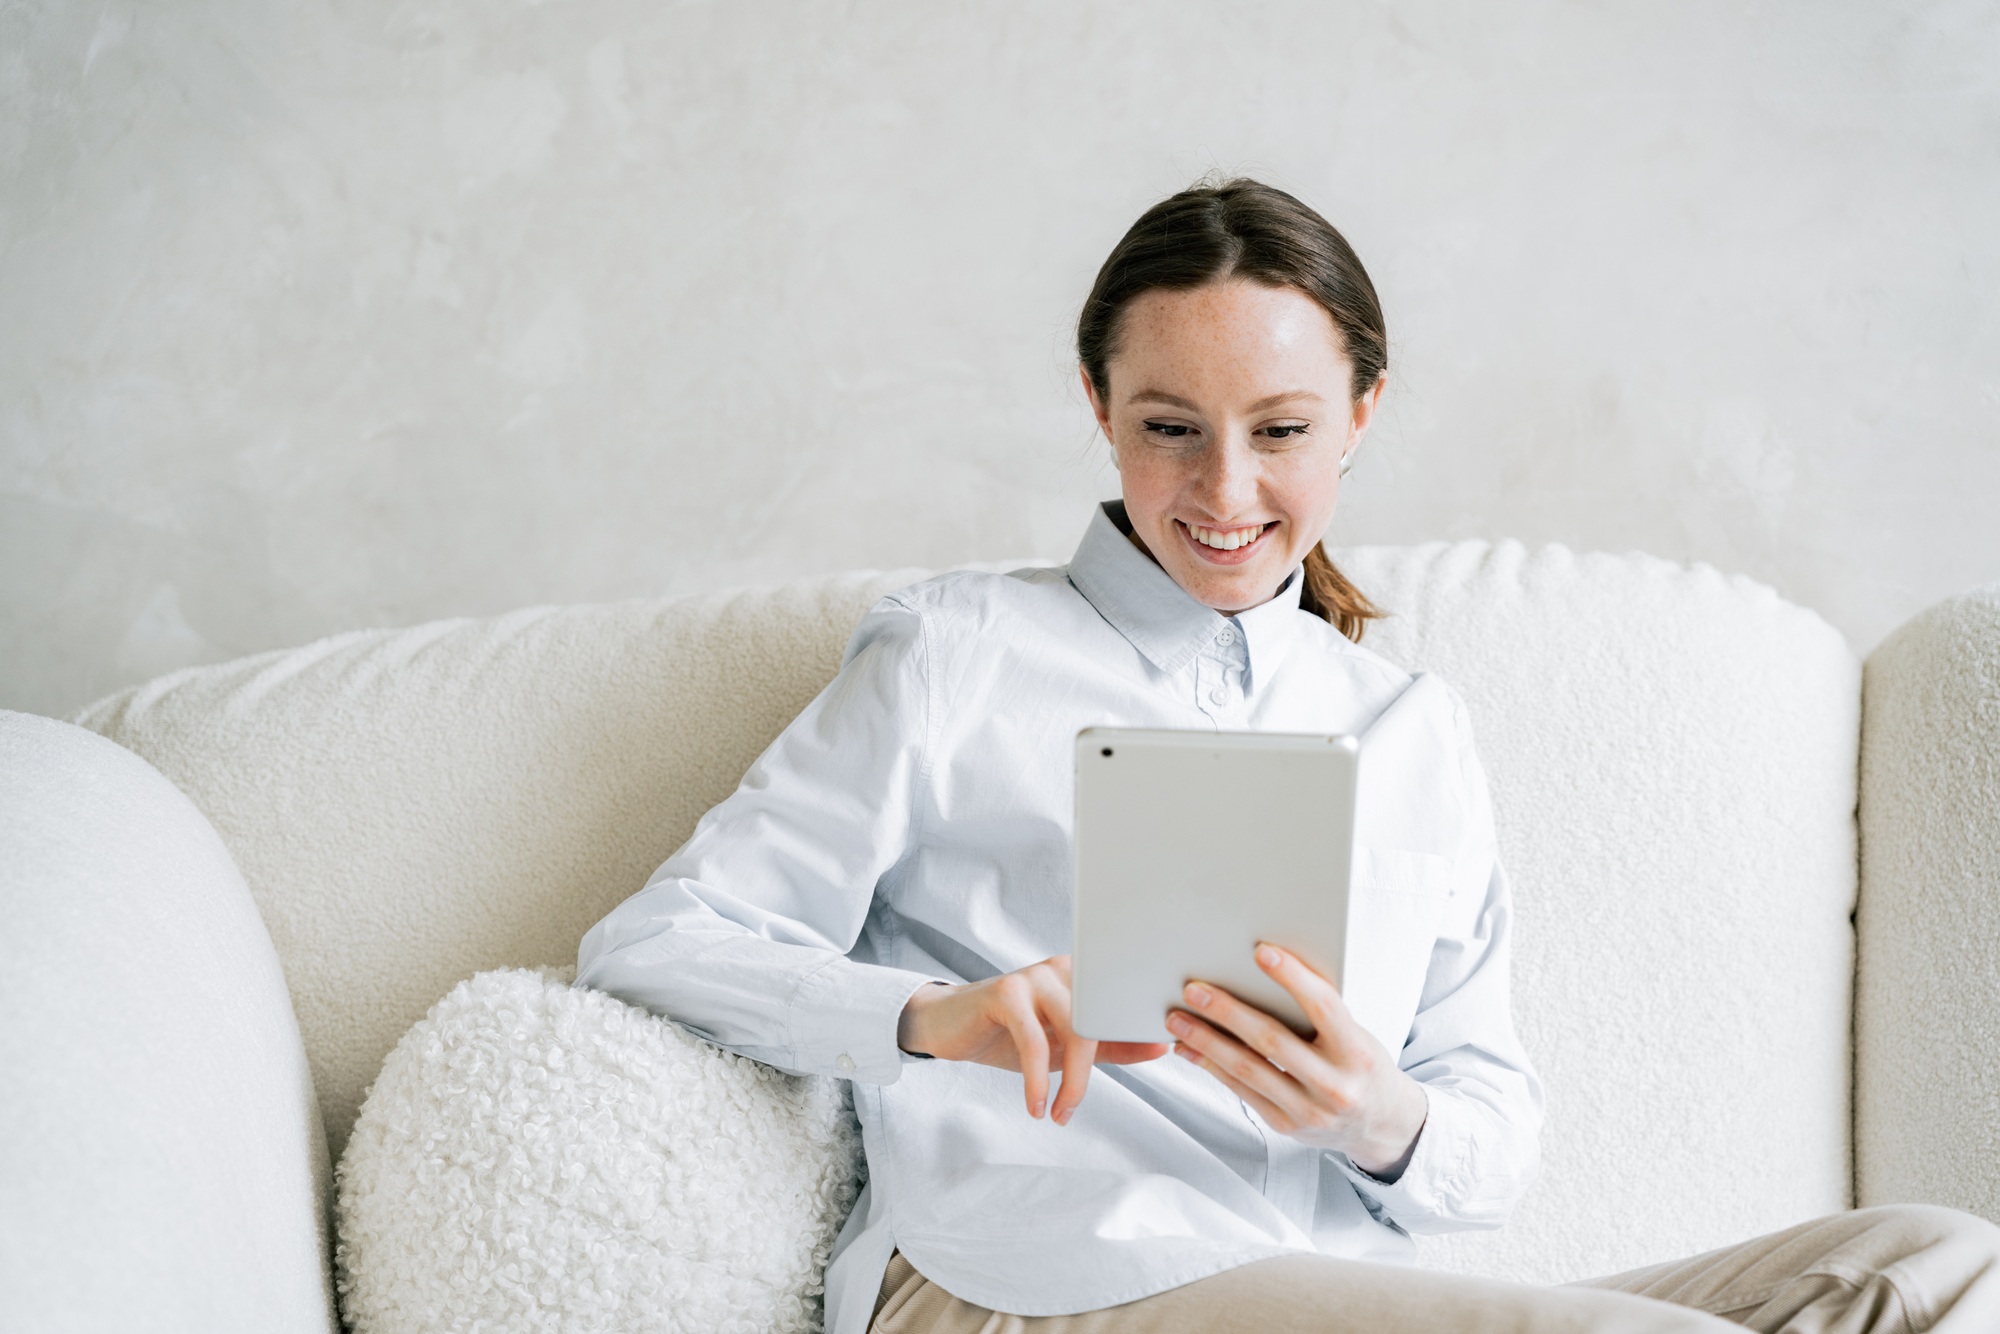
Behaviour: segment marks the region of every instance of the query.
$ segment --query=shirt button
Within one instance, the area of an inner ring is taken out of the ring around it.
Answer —
[[[841,1052],[835,1063],[839,1070],[846,1074],[855,1071],[856,1064],[851,1055]]]
[[[1228,693],[1223,687],[1217,686],[1211,690],[1209,697],[1212,703],[1220,705],[1226,702],[1228,698]]]
[[[1227,646],[1235,643],[1235,632],[1231,629],[1225,628],[1217,634],[1215,641],[1218,645]]]

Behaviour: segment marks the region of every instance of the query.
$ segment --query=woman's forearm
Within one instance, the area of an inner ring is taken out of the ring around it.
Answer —
[[[884,1083],[897,1079],[904,1059],[896,1041],[898,1020],[909,994],[934,980],[924,975],[854,961],[830,949],[769,939],[713,911],[682,881],[657,881],[613,911],[586,935],[579,950],[578,985],[592,987],[670,1018],[718,1045],[787,1070]]]

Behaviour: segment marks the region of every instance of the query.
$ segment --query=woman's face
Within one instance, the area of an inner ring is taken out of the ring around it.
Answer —
[[[1107,365],[1108,401],[1101,401],[1085,374],[1085,389],[1114,452],[1133,533],[1164,570],[1198,601],[1227,615],[1265,602],[1328,529],[1339,491],[1341,458],[1358,444],[1380,400],[1380,381],[1356,402],[1349,399],[1350,369],[1338,330],[1323,306],[1297,290],[1232,279],[1189,290],[1147,292],[1128,305],[1118,328],[1118,353]]]

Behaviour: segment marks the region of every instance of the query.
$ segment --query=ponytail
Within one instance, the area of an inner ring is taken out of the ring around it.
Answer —
[[[1329,621],[1342,635],[1357,643],[1362,640],[1367,621],[1382,618],[1385,614],[1339,571],[1321,545],[1316,544],[1306,556],[1303,567],[1304,586],[1301,592],[1301,609]]]

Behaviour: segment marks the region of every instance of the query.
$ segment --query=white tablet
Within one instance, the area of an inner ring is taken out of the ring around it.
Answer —
[[[1194,978],[1212,983],[1309,1034],[1312,1026],[1292,998],[1254,964],[1255,944],[1267,941],[1292,951],[1340,988],[1343,978],[1359,746],[1352,736],[1093,728],[1078,733],[1075,757],[1075,866],[1072,1021],[1079,1035],[1101,1040],[1171,1042],[1164,1020],[1169,1008],[1183,1007],[1182,987]]]

